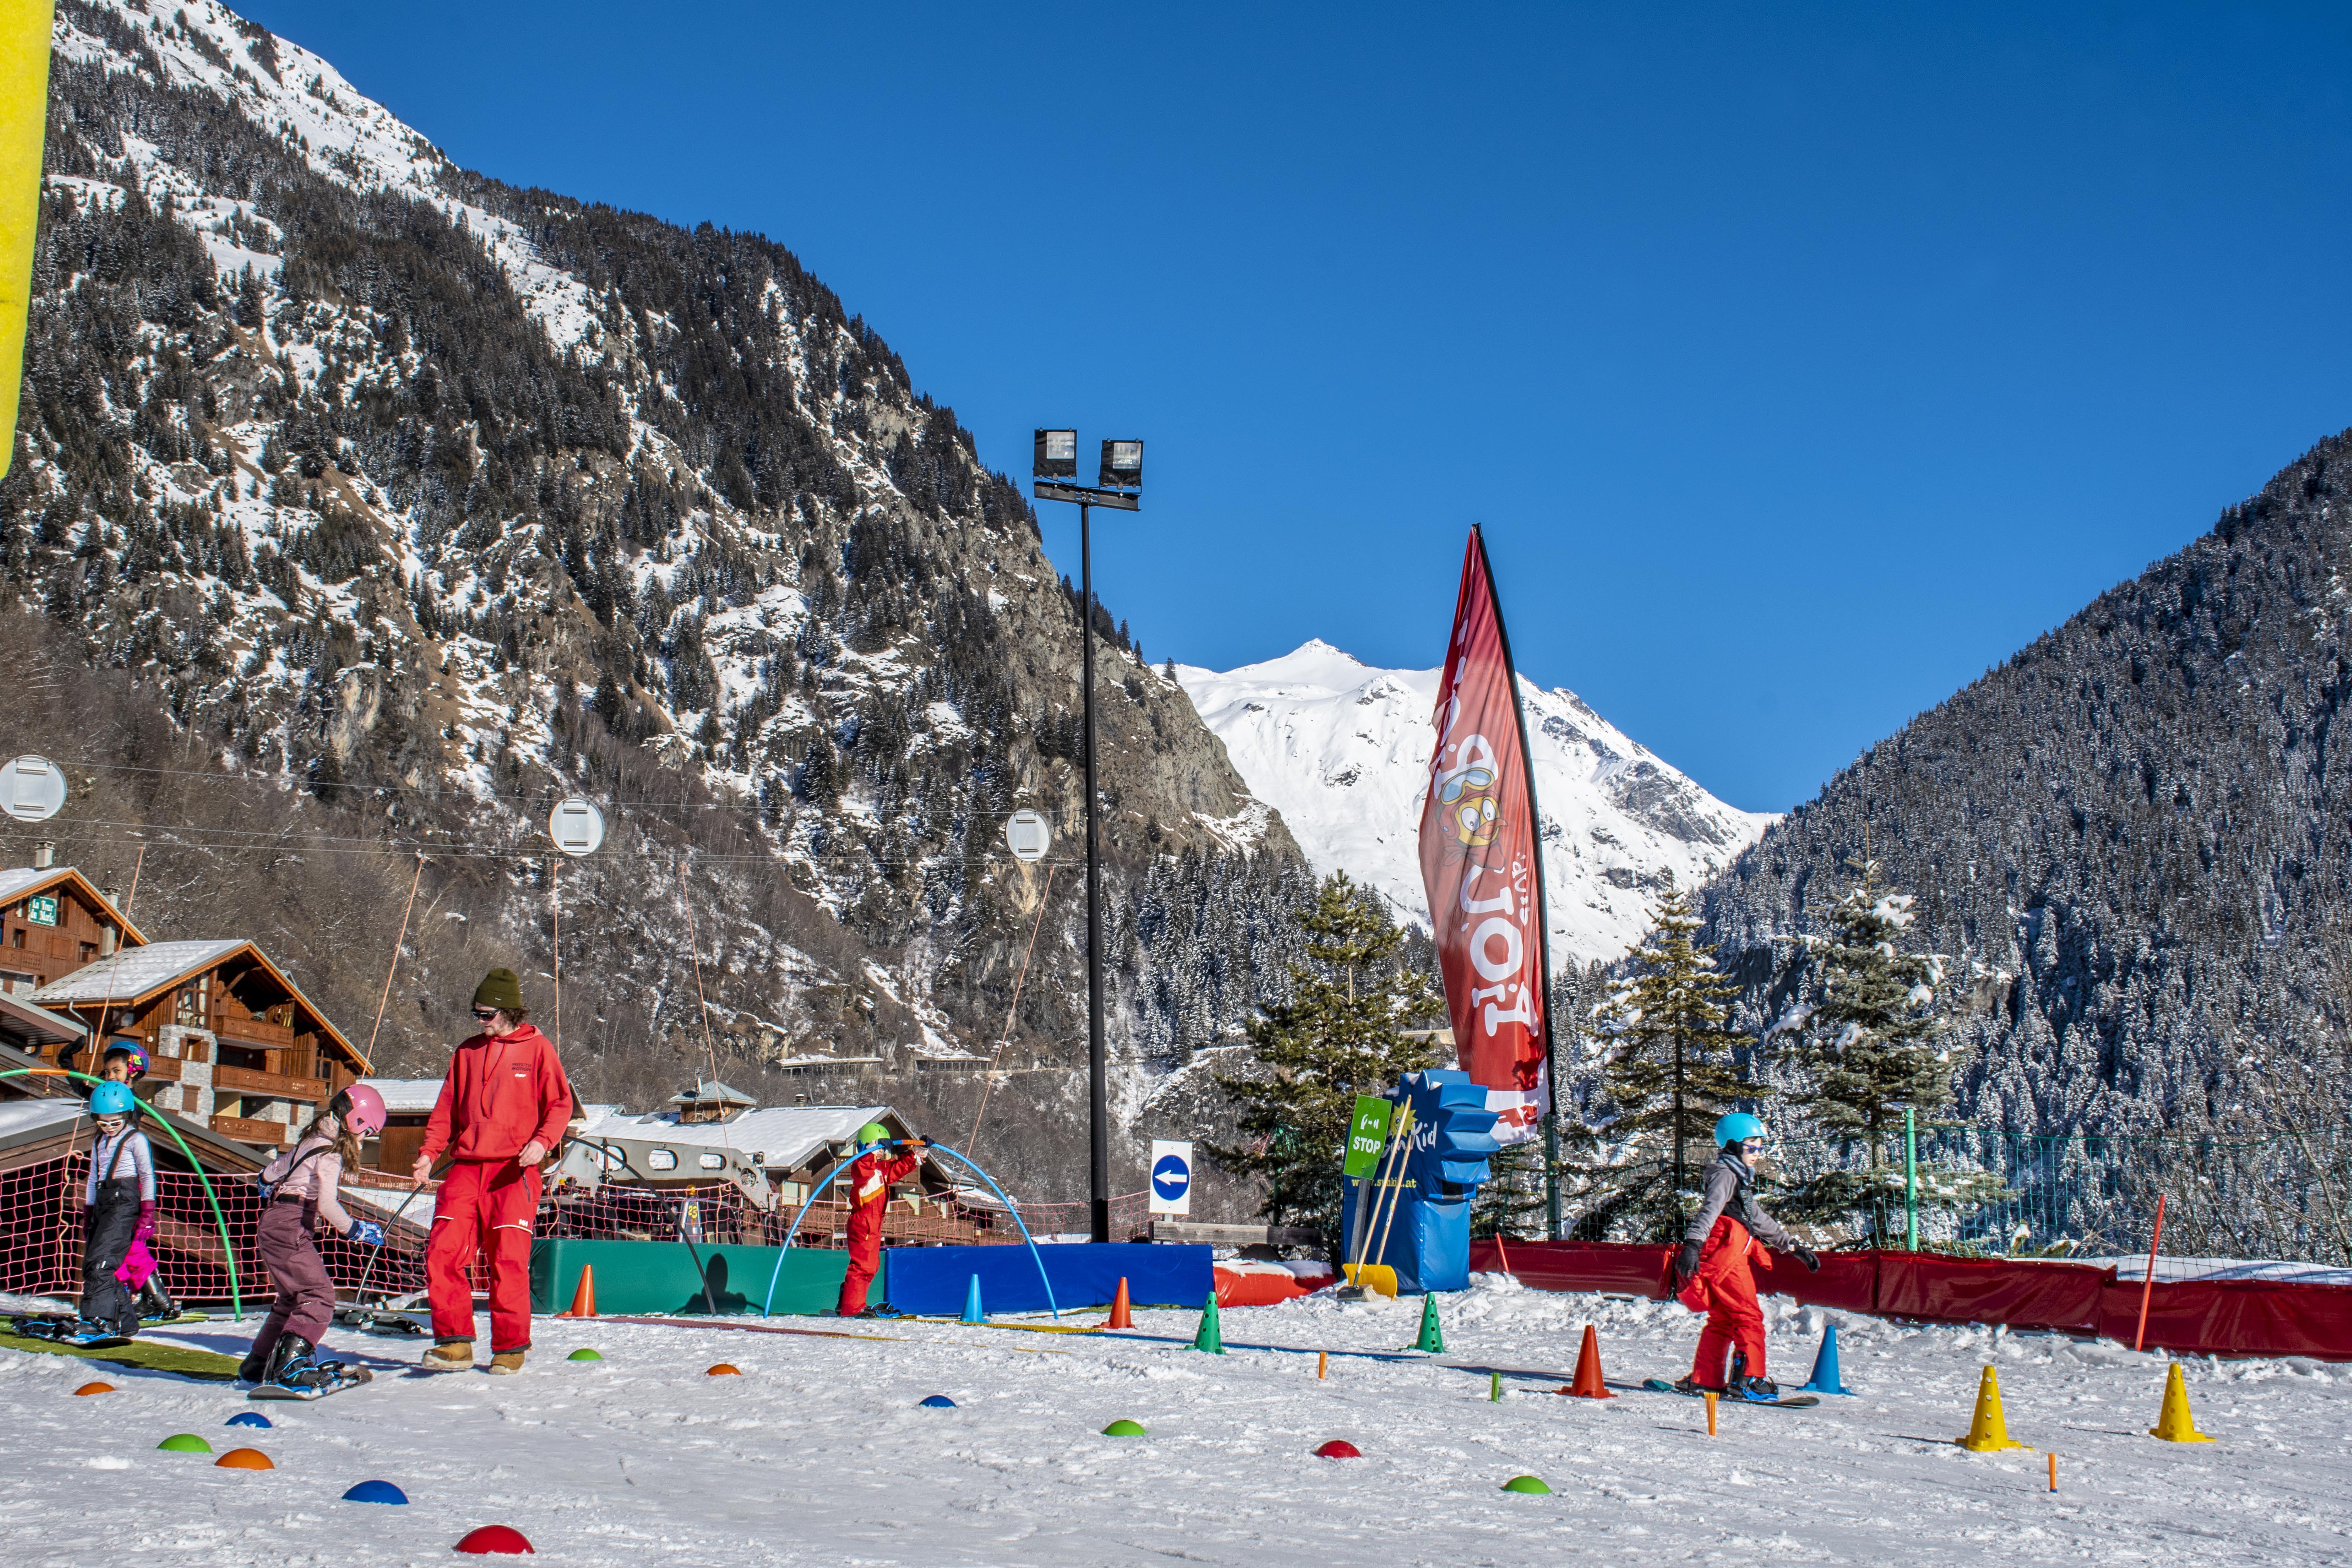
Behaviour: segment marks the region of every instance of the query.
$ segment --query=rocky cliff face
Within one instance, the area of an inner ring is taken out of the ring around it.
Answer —
[[[0,493],[0,574],[20,606],[7,638],[113,718],[92,731],[79,699],[30,702],[9,723],[18,743],[78,763],[83,802],[55,827],[67,853],[127,877],[143,845],[141,919],[169,935],[236,929],[282,951],[351,1029],[365,1035],[418,854],[422,891],[378,1054],[394,1072],[432,1062],[475,969],[496,957],[554,982],[559,910],[569,1055],[591,1092],[644,1101],[697,1064],[740,1078],[807,1058],[881,1056],[887,1074],[856,1096],[959,1107],[977,1089],[952,1064],[1008,1037],[1013,1058],[1066,1068],[1083,1045],[1076,721],[1079,617],[1021,494],[870,328],[772,240],[666,223],[468,174],[315,58],[215,5],[62,0],[57,26],[45,209],[16,467]],[[1099,610],[1103,789],[1121,1056],[1141,1078],[1175,1067],[1279,981],[1304,869],[1281,822],[1252,800],[1176,684],[1141,664]],[[540,822],[566,793],[603,803],[614,834],[596,857],[558,869]],[[1054,862],[1022,869],[1000,847],[1003,816],[1028,805],[1061,825]],[[1032,927],[1043,930],[1016,1016],[1006,1017]],[[1056,1121],[1058,1079],[1022,1115]],[[792,1090],[838,1099],[845,1079]]]

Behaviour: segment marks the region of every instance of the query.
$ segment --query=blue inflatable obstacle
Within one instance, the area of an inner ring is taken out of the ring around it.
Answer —
[[[1403,1075],[1389,1099],[1401,1109],[1410,1104],[1416,1118],[1395,1191],[1376,1184],[1362,1214],[1368,1241],[1359,1251],[1357,1192],[1363,1181],[1347,1180],[1343,1205],[1343,1257],[1350,1262],[1384,1264],[1394,1269],[1401,1293],[1464,1289],[1468,1284],[1470,1208],[1478,1186],[1490,1177],[1489,1158],[1501,1147],[1492,1133],[1497,1114],[1487,1106],[1487,1091],[1459,1070],[1433,1070]]]
[[[409,1500],[403,1490],[392,1483],[379,1479],[368,1479],[355,1484],[342,1495],[342,1500],[365,1503],[405,1505]]]
[[[225,1424],[228,1426],[265,1429],[270,1428],[273,1425],[268,1418],[257,1412],[245,1411],[230,1416]]]

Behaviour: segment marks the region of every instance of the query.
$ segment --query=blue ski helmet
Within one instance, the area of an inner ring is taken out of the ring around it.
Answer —
[[[1765,1125],[1759,1119],[1748,1113],[1734,1112],[1723,1116],[1715,1126],[1714,1136],[1717,1146],[1739,1143],[1748,1139],[1764,1139],[1767,1135]]]
[[[128,1115],[138,1104],[129,1087],[121,1083],[110,1081],[97,1085],[88,1106],[92,1116],[115,1115]]]

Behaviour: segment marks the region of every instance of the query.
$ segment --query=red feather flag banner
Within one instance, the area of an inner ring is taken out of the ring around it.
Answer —
[[[1488,1091],[1488,1105],[1499,1113],[1493,1134],[1505,1144],[1532,1140],[1549,1109],[1547,921],[1537,831],[1537,807],[1516,678],[1483,537],[1475,525],[1469,536],[1449,651],[1433,715],[1436,741],[1419,834],[1419,855],[1460,1068]]]

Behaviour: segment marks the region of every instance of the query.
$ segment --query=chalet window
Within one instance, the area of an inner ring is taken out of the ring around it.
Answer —
[[[675,1152],[667,1149],[654,1149],[647,1153],[647,1163],[650,1170],[656,1171],[671,1171],[677,1167],[677,1155]]]
[[[84,964],[88,964],[94,961],[97,954],[96,943],[85,942],[79,943],[79,960]]]
[[[18,927],[11,930],[9,936],[9,946],[22,950],[26,943],[26,933],[24,928]]]
[[[182,987],[175,999],[174,1022],[181,1026],[197,1028],[205,1028],[205,1004],[208,977],[200,977],[190,984]]]
[[[725,1163],[724,1156],[717,1152],[703,1152],[698,1157],[699,1167],[706,1170],[719,1170],[724,1168]]]

